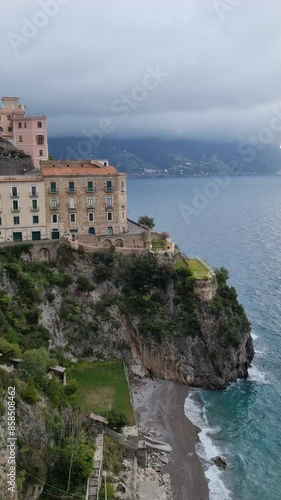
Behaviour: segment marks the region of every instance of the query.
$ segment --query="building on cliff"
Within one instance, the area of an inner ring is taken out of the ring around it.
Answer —
[[[109,237],[128,233],[126,174],[118,173],[114,166],[109,166],[107,161],[100,161],[90,160],[85,162],[71,161],[45,161],[41,163],[40,175],[26,176],[0,176],[0,242],[34,241],[44,239],[58,240],[63,236],[68,236],[75,241],[78,235],[91,237],[95,235]]]
[[[14,145],[15,147],[31,157],[35,168],[39,169],[40,164],[40,160],[48,160],[48,147],[47,128],[46,124],[47,118],[45,115],[28,115],[26,112],[26,106],[19,103],[19,97],[2,97],[2,108],[0,108],[0,136]]]

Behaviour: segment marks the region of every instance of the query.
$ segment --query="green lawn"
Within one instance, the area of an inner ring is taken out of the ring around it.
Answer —
[[[189,259],[188,262],[188,264],[192,272],[196,277],[200,278],[204,278],[208,277],[209,270],[207,266],[206,266],[201,262],[197,259]]]
[[[115,361],[97,362],[79,362],[71,371],[71,376],[77,380],[78,384],[78,401],[85,410],[103,414],[106,410],[113,408],[121,410],[127,415],[130,425],[135,425],[133,410],[130,401],[130,396],[126,378],[122,361],[114,360]]]

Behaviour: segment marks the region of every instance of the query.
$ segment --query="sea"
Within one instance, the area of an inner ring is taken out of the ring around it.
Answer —
[[[200,256],[214,267],[226,267],[230,274],[229,283],[236,287],[239,298],[252,324],[252,336],[254,340],[255,357],[249,372],[249,380],[231,384],[225,391],[192,390],[185,403],[185,415],[200,428],[197,451],[203,462],[206,476],[209,481],[210,500],[281,500],[281,176],[239,176],[228,178],[195,177],[128,180],[129,217],[136,220],[139,215],[146,214],[154,218],[157,231],[167,231],[183,252],[191,256]],[[224,456],[228,465],[224,471],[209,463],[210,459],[218,455]]]

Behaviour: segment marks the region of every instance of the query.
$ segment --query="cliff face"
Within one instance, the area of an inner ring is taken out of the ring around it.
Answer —
[[[26,173],[33,174],[37,173],[33,165],[32,158],[16,148],[8,141],[0,137],[0,175],[25,175]]]
[[[169,259],[158,259],[154,256],[140,257],[123,257],[110,252],[91,256],[75,254],[67,248],[58,260],[57,267],[72,276],[73,282],[62,292],[53,288],[51,303],[48,299],[41,305],[41,322],[51,333],[50,337],[53,350],[62,347],[70,358],[102,359],[115,357],[124,359],[135,373],[153,376],[195,386],[214,389],[227,387],[228,382],[247,377],[249,366],[254,354],[249,322],[242,307],[238,302],[235,290],[226,286],[227,274],[224,270],[217,272],[218,295],[212,302],[207,303],[196,298],[192,292],[192,279],[186,271],[178,267]]]
[[[189,272],[167,258],[157,258],[152,255],[138,257],[134,256],[125,257],[110,251],[92,255],[80,254],[63,245],[53,269],[46,264],[36,264],[42,281],[42,268],[53,278],[44,288],[34,282],[35,288],[34,299],[40,294],[39,304],[31,306],[36,309],[37,327],[32,326],[32,332],[20,340],[26,348],[50,346],[52,351],[62,350],[69,359],[98,359],[123,358],[134,372],[205,388],[225,388],[230,381],[247,377],[249,365],[254,355],[249,323],[242,307],[238,302],[235,290],[227,286],[227,272],[223,270],[217,272],[218,296],[209,303],[200,300],[193,295],[192,278]],[[19,272],[9,263],[8,271],[2,274],[3,292],[17,294],[21,278]],[[24,262],[25,272],[30,264]]]

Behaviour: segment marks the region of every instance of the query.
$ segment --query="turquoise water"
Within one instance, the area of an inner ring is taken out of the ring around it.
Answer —
[[[233,384],[224,392],[195,391],[204,404],[200,407],[193,395],[186,401],[186,414],[201,427],[199,452],[206,460],[218,452],[225,456],[229,465],[225,472],[220,472],[214,467],[206,467],[206,474],[210,481],[210,496],[212,500],[281,500],[281,441],[280,432],[281,410],[281,233],[281,177],[235,177],[225,186],[218,186],[217,181],[207,178],[129,180],[129,216],[133,218],[146,213],[154,217],[159,230],[167,230],[183,251],[192,256],[200,255],[213,266],[224,266],[229,269],[231,276],[230,282],[236,287],[241,301],[251,321],[256,354],[248,381]],[[198,192],[205,195],[198,200]]]

